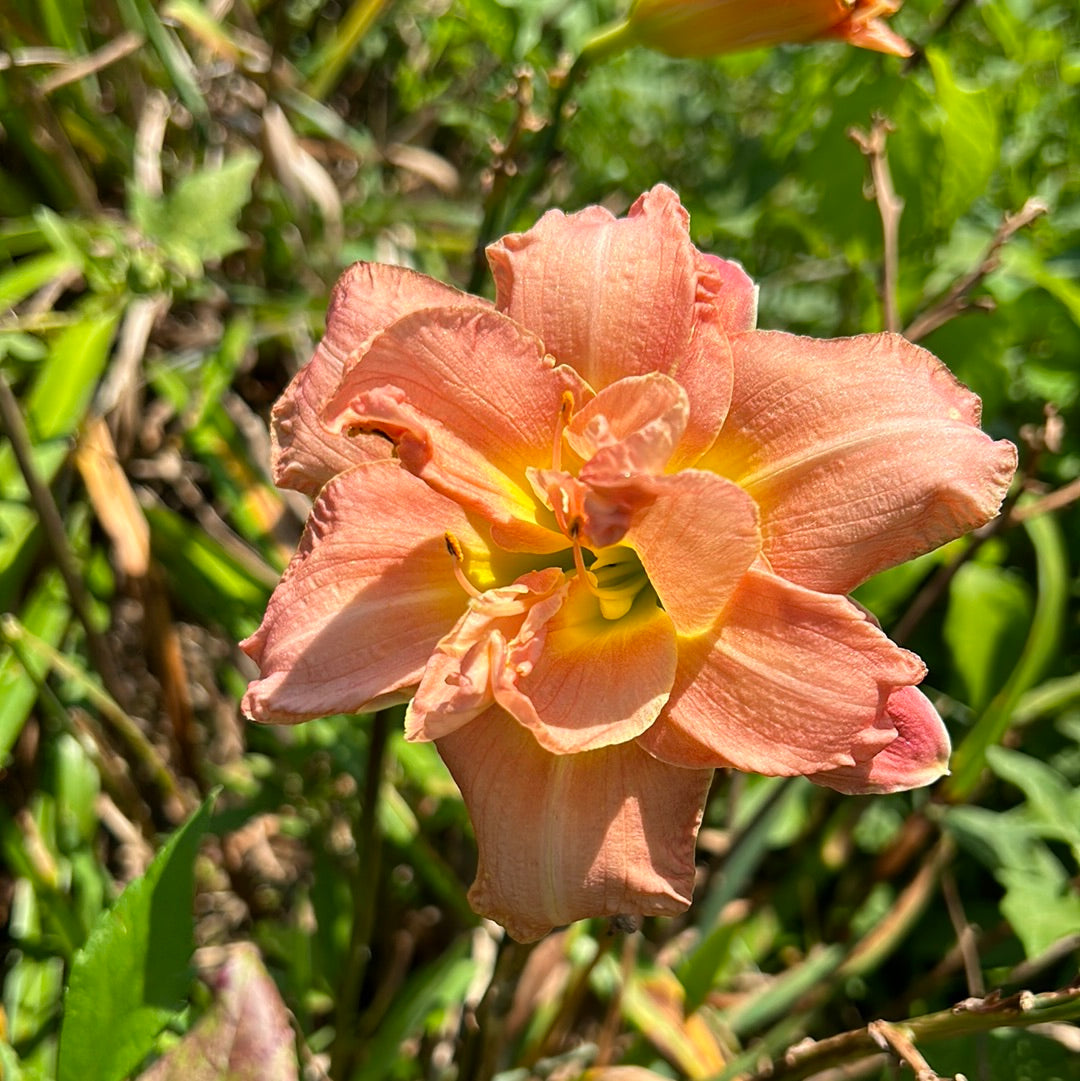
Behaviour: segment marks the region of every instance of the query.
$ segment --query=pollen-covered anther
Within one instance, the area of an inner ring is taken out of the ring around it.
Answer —
[[[468,579],[463,571],[464,551],[456,536],[448,530],[444,535],[444,541],[447,549],[453,560],[453,568],[455,577],[462,588],[472,599],[481,599],[482,593]]]
[[[573,393],[569,390],[564,390],[561,397],[557,421],[554,435],[552,451],[552,469],[556,471],[561,470],[561,459],[563,436],[566,428],[572,419],[575,403]]]

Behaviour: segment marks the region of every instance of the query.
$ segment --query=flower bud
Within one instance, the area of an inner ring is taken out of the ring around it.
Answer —
[[[887,26],[882,16],[892,15],[899,7],[901,0],[637,0],[624,23],[603,36],[612,45],[640,44],[676,57],[702,57],[790,43],[800,43],[823,39],[839,39],[860,47],[901,56],[911,55],[910,45]]]

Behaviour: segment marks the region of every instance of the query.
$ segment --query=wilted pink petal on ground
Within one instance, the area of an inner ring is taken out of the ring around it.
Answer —
[[[695,838],[711,777],[711,770],[686,770],[655,760],[631,743],[575,754],[556,755],[542,749],[529,732],[496,707],[438,742],[439,751],[462,792],[473,823],[479,850],[479,865],[469,898],[476,911],[501,923],[519,941],[532,941],[559,925],[590,916],[639,915],[674,915],[687,909],[693,888]]]

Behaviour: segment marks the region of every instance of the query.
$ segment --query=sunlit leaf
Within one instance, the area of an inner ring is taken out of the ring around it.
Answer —
[[[209,797],[172,837],[151,863],[145,875],[129,884],[114,906],[105,912],[74,962],[65,998],[57,1081],[121,1081],[151,1052],[154,1038],[181,1007],[192,981],[189,963],[193,947],[193,865],[199,842],[208,825],[213,796]]]

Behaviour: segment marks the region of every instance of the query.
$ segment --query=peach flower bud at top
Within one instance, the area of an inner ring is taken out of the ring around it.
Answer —
[[[900,0],[637,0],[624,23],[596,40],[609,43],[603,52],[639,43],[675,57],[702,57],[791,43],[802,43],[822,39],[839,39],[860,47],[905,57],[911,54],[910,46],[881,19],[899,9]]]

